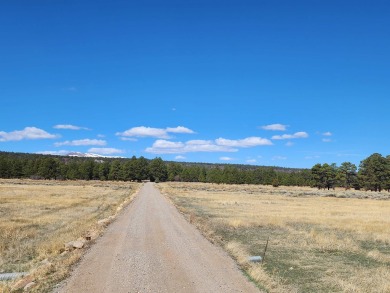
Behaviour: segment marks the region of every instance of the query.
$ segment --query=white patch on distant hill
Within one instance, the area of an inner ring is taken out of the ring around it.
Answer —
[[[95,158],[123,158],[119,156],[110,156],[104,155],[93,153],[89,153],[73,152],[69,152],[65,155],[67,156],[78,157]]]
[[[108,143],[104,140],[92,139],[80,139],[82,140],[77,140],[60,142],[54,143],[54,146],[58,147],[61,146],[89,146],[93,145],[100,146],[104,146]]]

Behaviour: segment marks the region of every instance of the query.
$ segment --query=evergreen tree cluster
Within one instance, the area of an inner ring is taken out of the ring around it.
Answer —
[[[111,180],[134,181],[150,180],[155,181],[157,177],[164,182],[167,178],[167,169],[165,164],[160,157],[153,160],[148,160],[143,157],[137,158],[134,156],[130,159],[103,159],[83,158],[28,154],[24,154],[6,153],[2,152],[0,155],[0,178],[19,178],[42,179],[73,180]]]
[[[276,187],[280,185],[289,186],[306,186],[310,185],[311,175],[310,170],[298,169],[294,171],[277,171],[272,167],[241,168],[231,165],[208,165],[207,167],[200,164],[183,165],[183,164],[170,162],[167,166],[168,170],[168,180],[171,181],[196,182],[215,183],[220,184],[253,184],[272,185]]]
[[[149,180],[158,182],[165,181],[201,182],[235,184],[261,184],[277,186],[281,185],[292,186],[310,186],[311,178],[310,170],[300,169],[289,169],[273,167],[257,167],[245,165],[218,165],[214,164],[165,162],[159,157],[149,161],[143,157],[136,158],[134,155],[131,159],[120,158],[116,159],[110,158],[99,159],[43,155],[0,152],[0,178],[20,178],[43,179],[72,180],[109,180],[136,181]]]
[[[311,171],[312,177],[312,181],[311,185],[320,189],[329,189],[337,187],[343,187],[347,189],[353,188],[358,189],[363,189],[373,191],[380,191],[385,190],[390,191],[390,156],[384,157],[381,154],[375,153],[360,162],[359,169],[353,164],[349,162],[345,162],[338,166],[335,164],[317,164],[312,167]]]

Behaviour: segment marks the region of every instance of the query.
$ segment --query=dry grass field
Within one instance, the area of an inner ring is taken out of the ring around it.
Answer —
[[[0,180],[0,273],[19,272],[31,272],[38,285],[33,289],[40,292],[49,290],[51,286],[68,275],[70,266],[76,262],[82,254],[83,250],[76,250],[69,252],[64,251],[64,243],[76,240],[90,234],[92,240],[98,236],[104,228],[98,225],[96,221],[115,215],[126,204],[130,201],[140,186],[136,183],[83,181],[44,181],[22,180]],[[0,292],[8,292],[11,288],[13,282],[0,282]]]
[[[160,183],[158,187],[209,239],[222,245],[238,262],[248,276],[258,284],[260,288],[267,292],[390,292],[390,194],[386,192],[378,193],[350,190],[346,191],[340,190],[321,191],[309,188],[256,186],[252,185],[224,185],[193,183]],[[269,242],[264,264],[248,263],[248,256],[262,255],[269,236]]]

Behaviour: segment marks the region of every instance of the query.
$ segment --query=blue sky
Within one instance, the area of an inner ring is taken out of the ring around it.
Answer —
[[[372,153],[390,154],[389,116],[390,78],[390,1],[100,1],[48,0],[16,1],[0,3],[0,90],[1,104],[0,127],[0,151],[59,153],[77,151],[124,157],[141,156],[152,158],[159,156],[166,160],[284,166],[289,167],[311,167],[316,163],[349,161],[357,164]]]

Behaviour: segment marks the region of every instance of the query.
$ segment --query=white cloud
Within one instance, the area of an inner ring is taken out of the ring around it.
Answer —
[[[223,146],[217,145],[212,141],[202,140],[192,140],[187,142],[185,148],[186,152],[235,152],[238,150],[227,146]]]
[[[172,128],[168,127],[167,129],[166,127],[166,132],[171,133],[183,133],[192,134],[195,132],[190,129],[182,126],[177,126],[179,127]]]
[[[324,136],[332,136],[332,133],[330,132],[326,132],[321,134]]]
[[[272,145],[272,143],[270,140],[259,137],[250,137],[246,138],[237,140],[233,140],[221,138],[216,139],[215,141],[217,145],[235,147],[245,147],[243,148],[251,147],[267,145]]]
[[[130,137],[120,137],[120,140],[125,141],[134,141],[132,142],[138,141],[138,139]]]
[[[288,158],[284,156],[275,156],[271,158],[273,159],[271,160],[285,160]]]
[[[53,128],[58,129],[75,130],[90,130],[90,129],[86,127],[82,127],[68,124],[60,124],[53,126]]]
[[[297,132],[293,134],[289,134],[277,135],[272,136],[272,139],[277,140],[289,139],[306,138],[309,136],[306,132]]]
[[[235,152],[239,150],[236,148],[243,148],[259,146],[266,145],[272,145],[272,141],[258,137],[249,137],[247,138],[238,140],[234,140],[219,138],[215,140],[191,140],[184,143],[182,142],[174,142],[166,140],[156,140],[153,145],[145,150],[146,152],[158,154],[180,153],[197,152]]]
[[[229,157],[220,157],[219,159],[223,161],[230,161],[235,160],[233,158]]]
[[[290,147],[294,145],[294,143],[290,141],[286,143],[286,146]]]
[[[34,127],[26,127],[22,130],[18,130],[10,132],[8,132],[0,131],[0,140],[1,142],[10,141],[18,141],[26,139],[28,140],[43,139],[53,139],[59,137],[58,135],[51,134],[41,129]]]
[[[101,134],[98,134],[97,137],[100,138],[105,138],[105,135]]]
[[[269,125],[261,126],[261,128],[265,130],[280,131],[285,131],[288,126],[289,125],[277,124],[271,124]]]
[[[154,128],[141,126],[139,127],[134,127],[125,131],[120,133],[121,132],[119,132],[115,134],[121,136],[134,137],[148,137],[165,138],[169,138],[169,137],[165,129]]]
[[[153,147],[161,149],[180,149],[184,148],[185,145],[181,142],[175,142],[164,140],[156,140],[153,145]]]
[[[323,138],[322,141],[328,143],[328,142],[332,142],[332,140],[328,138]]]
[[[247,162],[246,163],[252,164],[257,163],[257,160],[255,159],[249,159],[245,161]]]
[[[119,136],[130,137],[153,137],[162,139],[166,139],[170,138],[169,134],[167,133],[182,133],[191,134],[195,132],[190,129],[182,126],[180,126],[173,128],[169,127],[164,129],[160,128],[156,128],[141,126],[139,127],[134,127],[123,132],[118,132],[115,134]]]
[[[185,143],[181,142],[175,142],[164,140],[156,140],[151,147],[147,148],[145,151],[149,153],[160,154],[174,154],[194,152],[235,152],[238,150],[232,147],[216,145],[213,141],[205,140],[190,140]]]
[[[92,153],[104,155],[121,154],[125,152],[125,151],[119,149],[113,148],[91,148],[87,151],[90,153]]]
[[[104,146],[107,144],[105,140],[91,139],[82,139],[80,140],[66,141],[62,142],[58,142],[54,144],[57,147],[66,145],[69,146],[88,146],[93,145],[100,146]]]
[[[177,155],[179,156],[175,156],[175,160],[183,160],[187,158],[185,156]]]
[[[191,141],[187,141],[186,144],[189,145],[205,145],[212,144],[214,143],[210,140],[189,140]]]

